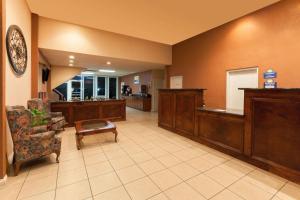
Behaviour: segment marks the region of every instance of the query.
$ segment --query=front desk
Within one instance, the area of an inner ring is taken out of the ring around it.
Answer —
[[[191,128],[189,134],[183,134],[179,131],[162,125],[162,121],[166,120],[163,115],[159,111],[159,126],[180,134],[193,140],[211,147],[257,166],[261,168],[277,174],[295,182],[300,182],[300,89],[244,89],[245,95],[244,113],[234,110],[229,110],[211,109],[201,106],[197,107],[189,101],[183,100],[182,104],[185,105],[186,112],[183,116],[189,116],[189,119],[194,125],[193,133]],[[169,106],[165,91],[159,91],[160,101],[159,100],[160,107],[174,108],[179,105],[172,104]],[[173,93],[179,98],[188,100],[185,96],[184,92],[168,90],[169,95]],[[177,120],[176,124],[185,124]],[[175,118],[168,116],[168,120]],[[169,112],[169,116],[175,113]],[[171,124],[175,122],[171,120]]]

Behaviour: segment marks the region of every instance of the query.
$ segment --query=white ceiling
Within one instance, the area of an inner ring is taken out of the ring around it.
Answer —
[[[179,42],[218,26],[271,4],[280,0],[27,0],[29,6],[32,12],[41,16],[72,23],[135,37],[172,45]]]
[[[46,57],[48,62],[52,65],[61,66],[69,66],[69,56],[71,55],[75,56],[74,63],[74,67],[82,67],[91,70],[108,69],[117,71],[114,73],[98,73],[101,74],[106,75],[121,76],[137,72],[140,72],[155,69],[163,69],[164,65],[157,64],[153,63],[148,63],[137,61],[105,57],[85,54],[67,52],[63,51],[44,49],[40,48],[40,50],[45,57]],[[111,62],[111,66],[106,64],[107,60]]]

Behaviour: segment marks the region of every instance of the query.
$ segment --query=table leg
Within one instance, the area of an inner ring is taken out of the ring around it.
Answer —
[[[81,141],[83,137],[82,135],[76,134],[76,141],[77,149],[80,150],[81,148]]]
[[[117,142],[117,138],[118,134],[117,130],[114,130],[113,132],[115,135],[115,142]]]

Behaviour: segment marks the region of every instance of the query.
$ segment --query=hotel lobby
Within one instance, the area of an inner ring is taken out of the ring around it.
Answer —
[[[104,0],[0,0],[1,16],[0,117],[0,200],[300,200],[300,75],[299,68],[300,0],[226,0],[151,1],[131,0],[126,1]]]

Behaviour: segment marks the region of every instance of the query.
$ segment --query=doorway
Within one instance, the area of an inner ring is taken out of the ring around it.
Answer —
[[[255,68],[251,68],[236,70],[227,71],[226,102],[226,108],[229,109],[234,109],[243,110],[244,106],[244,92],[243,90],[239,90],[239,88],[258,88],[258,67],[253,67]]]

